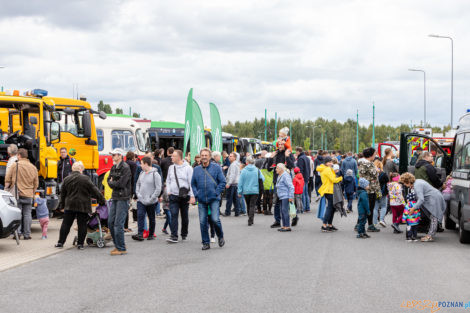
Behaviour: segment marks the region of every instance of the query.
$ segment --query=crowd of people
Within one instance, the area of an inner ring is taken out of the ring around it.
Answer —
[[[397,234],[403,233],[399,225],[406,223],[406,240],[416,242],[418,225],[427,223],[427,235],[420,239],[424,242],[433,241],[436,233],[441,227],[442,218],[451,189],[450,177],[443,184],[434,167],[432,154],[418,149],[415,155],[415,175],[410,173],[398,174],[398,160],[389,148],[382,159],[378,157],[374,148],[366,148],[359,154],[322,151],[317,151],[316,155],[299,147],[292,149],[289,136],[283,131],[276,143],[276,150],[271,153],[263,151],[255,155],[233,152],[213,152],[204,147],[194,159],[193,165],[189,154],[183,157],[183,151],[172,148],[147,153],[141,160],[132,153],[116,149],[111,152],[114,165],[102,180],[103,190],[99,190],[85,173],[83,163],[72,158],[64,148],[60,150],[61,157],[58,167],[58,178],[60,198],[58,211],[62,213],[62,223],[57,248],[63,247],[73,223],[77,221],[77,248],[83,249],[87,234],[87,225],[92,209],[92,199],[96,199],[99,205],[106,207],[106,224],[109,234],[105,237],[113,241],[115,248],[110,255],[126,255],[125,231],[131,231],[128,226],[130,212],[139,227],[131,239],[138,241],[154,240],[156,235],[156,216],[165,217],[162,233],[168,235],[167,243],[174,244],[188,239],[189,207],[197,204],[203,251],[210,249],[212,243],[217,243],[222,248],[225,244],[224,233],[220,217],[247,216],[247,226],[253,226],[256,214],[272,215],[274,220],[270,227],[282,232],[290,232],[299,222],[302,214],[311,212],[314,205],[318,205],[317,216],[321,221],[320,232],[334,232],[338,230],[333,223],[336,212],[342,217],[354,212],[353,200],[357,199],[357,220],[355,228],[358,238],[370,238],[369,232],[377,232],[388,226],[384,218],[389,211],[392,215],[391,229]],[[13,145],[7,150],[10,154],[4,188],[18,195],[18,204],[23,214],[20,233],[26,241],[31,238],[31,210],[34,202],[37,206],[37,213],[43,231],[42,236],[47,239],[48,215],[44,201],[34,193],[38,187],[37,169],[28,160],[26,151]],[[222,208],[223,197],[227,201]]]

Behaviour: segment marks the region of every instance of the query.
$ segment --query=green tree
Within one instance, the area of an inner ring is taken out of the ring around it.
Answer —
[[[308,137],[304,139],[303,146],[304,150],[306,151],[310,150],[310,138]]]
[[[135,118],[140,118],[140,114],[135,112],[133,114],[134,119]]]
[[[120,108],[116,108],[115,113],[116,114],[123,114],[123,110]]]

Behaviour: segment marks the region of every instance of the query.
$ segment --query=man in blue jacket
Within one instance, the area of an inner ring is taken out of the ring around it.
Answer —
[[[353,152],[348,152],[347,155],[347,157],[342,161],[341,166],[341,171],[344,175],[349,169],[353,171],[354,177],[357,177],[358,172],[358,168],[356,160],[353,158],[352,153]]]
[[[211,152],[209,148],[205,148],[200,151],[201,161],[202,163],[194,169],[191,184],[194,195],[198,203],[200,226],[202,241],[202,250],[206,250],[210,249],[210,240],[208,230],[208,218],[212,219],[218,239],[218,243],[220,247],[223,247],[225,243],[220,216],[219,208],[220,196],[225,187],[226,182],[221,167],[211,161]]]
[[[302,147],[298,146],[296,149],[297,162],[297,166],[300,170],[305,182],[303,190],[302,197],[303,210],[307,212],[311,211],[310,210],[310,200],[308,192],[308,184],[310,177],[310,171],[311,169],[310,164],[310,160],[305,154]]]

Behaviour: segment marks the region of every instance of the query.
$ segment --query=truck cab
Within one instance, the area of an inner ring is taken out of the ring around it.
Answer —
[[[97,171],[99,167],[98,141],[95,123],[94,114],[101,119],[105,119],[107,115],[103,112],[98,112],[92,109],[90,104],[85,99],[79,100],[66,98],[50,97],[43,97],[55,103],[55,111],[56,121],[60,124],[61,130],[61,140],[56,145],[58,156],[60,159],[60,149],[65,148],[69,151],[69,155],[77,160],[82,161],[85,167],[85,172],[92,180],[96,185],[98,181]]]
[[[7,149],[10,144],[15,144],[20,148],[25,148],[28,152],[28,157],[32,164],[38,168],[39,184],[38,189],[44,190],[44,196],[47,200],[47,204],[50,211],[55,210],[58,205],[57,186],[57,170],[58,154],[55,145],[61,141],[61,133],[60,124],[54,120],[58,117],[55,113],[55,104],[51,99],[47,99],[47,91],[39,89],[35,89],[27,94],[27,96],[20,96],[18,91],[14,91],[12,95],[8,95],[4,92],[0,93],[0,102],[2,138],[2,143],[0,143],[0,181],[3,185],[6,173],[6,166],[8,159]]]
[[[377,146],[377,153],[379,157],[384,157],[385,155],[385,150],[389,148],[391,149],[393,154],[398,157],[399,151],[399,146],[400,148],[399,142],[382,142],[384,143],[379,143]]]

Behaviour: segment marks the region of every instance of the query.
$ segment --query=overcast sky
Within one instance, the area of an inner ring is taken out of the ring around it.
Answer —
[[[336,0],[322,1],[303,0],[291,1],[157,1],[153,0],[117,1],[16,0],[2,1],[0,13],[1,44],[0,55],[0,82],[7,89],[44,88],[53,96],[71,97],[74,83],[93,105],[101,100],[128,111],[129,106],[152,120],[183,121],[187,93],[191,87],[204,115],[205,124],[209,125],[208,102],[218,105],[222,121],[249,120],[264,116],[264,109],[268,108],[268,117],[273,117],[276,110],[281,118],[315,119],[319,117],[344,121],[354,117],[358,108],[361,124],[369,123],[372,118],[372,101],[376,103],[376,123],[392,124],[417,122],[423,119],[423,77],[421,73],[407,72],[408,68],[426,69],[428,120],[433,125],[450,124],[450,103],[451,51],[450,40],[429,38],[429,34],[451,35],[454,39],[454,124],[470,105],[470,41],[468,37],[470,26],[470,1],[413,0],[373,1]]]

